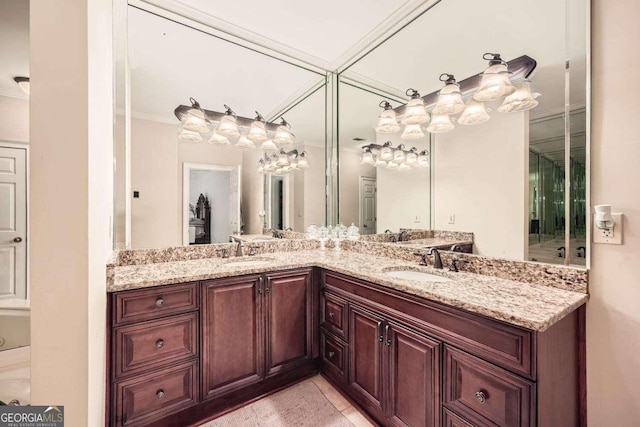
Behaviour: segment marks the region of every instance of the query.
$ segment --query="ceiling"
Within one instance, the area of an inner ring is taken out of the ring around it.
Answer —
[[[0,96],[6,96],[24,99],[29,98],[19,88],[13,79],[19,76],[29,77],[29,49],[30,45],[29,30],[29,0],[0,0],[0,65]]]

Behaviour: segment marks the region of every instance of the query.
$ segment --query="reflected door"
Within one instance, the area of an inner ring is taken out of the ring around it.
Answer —
[[[376,234],[376,180],[372,178],[362,177],[360,179],[360,198],[361,196],[360,205],[360,225],[361,223],[360,232],[362,234]]]
[[[23,300],[27,299],[26,278],[26,217],[27,213],[26,202],[26,149],[0,147],[0,301],[7,301],[19,299]]]

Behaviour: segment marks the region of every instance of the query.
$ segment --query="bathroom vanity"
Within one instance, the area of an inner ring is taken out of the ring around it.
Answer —
[[[113,267],[109,285],[107,426],[175,425],[194,426],[320,371],[330,381],[382,425],[433,426],[573,426],[582,423],[584,383],[584,308],[586,293],[468,273],[440,271],[405,261],[346,251],[331,253],[316,250],[271,254],[258,260],[248,257],[226,260],[218,258]],[[392,277],[389,272],[401,270],[427,272],[443,281],[420,282]]]

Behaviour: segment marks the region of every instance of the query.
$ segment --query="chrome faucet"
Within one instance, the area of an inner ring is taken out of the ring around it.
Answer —
[[[415,252],[414,255],[420,257],[419,265],[422,266],[428,266],[427,256],[428,255],[423,253],[417,252]]]
[[[457,244],[453,244],[450,249],[450,251],[455,252],[463,252],[461,245]]]
[[[237,257],[241,257],[244,255],[243,252],[243,243],[242,241],[238,241],[238,246],[237,244],[236,252],[235,256]]]
[[[432,255],[434,258],[434,262],[433,267],[436,269],[443,269],[443,266],[440,254],[437,248],[433,247],[428,249],[427,255]]]
[[[399,233],[398,240],[400,242],[405,241],[409,241],[411,237],[411,232],[407,230],[403,230]]]

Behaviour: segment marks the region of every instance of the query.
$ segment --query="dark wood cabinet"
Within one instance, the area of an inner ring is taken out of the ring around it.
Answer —
[[[206,281],[202,286],[202,319],[201,323],[202,333],[202,399],[211,399],[239,388],[261,381],[264,376],[264,357],[262,327],[262,276],[255,275],[235,278]]]
[[[266,375],[270,376],[282,371],[299,365],[311,359],[312,343],[312,325],[311,270],[306,270],[294,273],[267,274],[264,289],[266,352]]]

